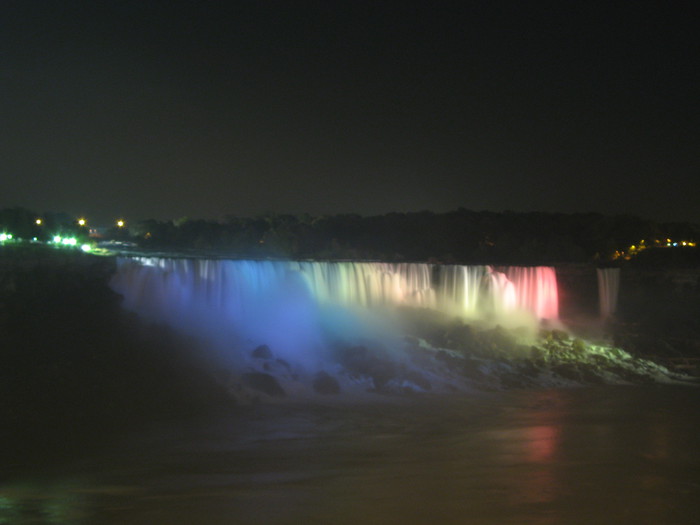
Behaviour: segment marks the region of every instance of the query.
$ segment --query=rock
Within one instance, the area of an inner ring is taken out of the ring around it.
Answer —
[[[254,349],[251,355],[254,358],[269,360],[273,358],[273,355],[268,345],[261,345]]]
[[[388,383],[397,376],[397,371],[396,366],[391,360],[378,357],[374,355],[364,346],[356,346],[343,349],[339,355],[339,361],[345,368],[352,377],[357,377],[368,376],[372,378],[376,390],[383,390]]]
[[[561,363],[552,367],[552,371],[561,376],[567,379],[574,380],[572,381],[582,382],[581,374],[576,365],[571,363]]]
[[[241,376],[241,383],[247,387],[261,392],[273,397],[282,397],[286,395],[285,392],[273,376],[265,373],[255,372],[246,373]]]
[[[352,375],[360,375],[367,374],[370,368],[369,364],[370,358],[368,349],[363,346],[356,346],[342,349],[340,356],[340,362]]]
[[[435,355],[435,359],[442,362],[449,368],[452,370],[457,371],[461,370],[465,359],[463,358],[456,357],[443,350],[439,350]]]
[[[530,356],[532,360],[538,361],[543,360],[546,356],[545,352],[543,351],[539,348],[535,346],[531,346],[530,349]]]
[[[643,384],[649,384],[654,382],[654,378],[635,372],[637,371],[630,370],[618,365],[610,367],[610,371],[622,379],[623,379],[632,383]]]
[[[463,324],[461,320],[457,320],[448,327],[445,337],[446,346],[450,349],[464,351],[473,351],[476,345],[475,334],[471,326]]]
[[[472,359],[465,359],[464,364],[463,371],[465,376],[474,380],[479,380],[483,379],[484,375],[480,368],[482,362],[478,360]]]
[[[511,373],[505,373],[500,376],[500,381],[502,386],[507,389],[514,389],[525,388],[532,383],[526,378],[517,374]]]
[[[340,394],[340,386],[337,380],[333,377],[324,371],[320,371],[316,376],[313,382],[313,387],[316,392],[322,394],[326,395],[331,394]]]
[[[606,356],[598,354],[594,354],[590,357],[591,359],[595,365],[604,367],[608,367],[612,366],[612,363]]]
[[[584,356],[586,352],[586,346],[584,342],[580,339],[579,338],[575,338],[572,343],[572,350],[573,354],[580,357],[580,356]]]
[[[551,330],[551,335],[554,340],[558,342],[565,342],[569,340],[569,334],[564,331],[556,329]]]
[[[420,372],[414,371],[409,371],[406,375],[406,380],[414,384],[424,391],[429,391],[433,388],[431,384]]]
[[[534,378],[538,376],[540,372],[539,368],[533,360],[525,359],[520,362],[518,368],[519,373],[527,377]]]
[[[374,359],[370,364],[370,368],[369,375],[373,378],[374,385],[377,390],[383,390],[391,380],[395,378],[397,372],[394,364],[386,360]]]
[[[579,364],[578,368],[580,372],[582,378],[585,382],[595,384],[604,384],[605,382],[593,365]]]

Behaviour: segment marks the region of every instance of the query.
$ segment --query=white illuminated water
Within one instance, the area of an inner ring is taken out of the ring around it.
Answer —
[[[609,318],[616,312],[619,292],[620,268],[597,268],[600,314],[603,319]]]

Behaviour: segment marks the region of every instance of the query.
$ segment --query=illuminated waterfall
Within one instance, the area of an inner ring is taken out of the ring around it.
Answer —
[[[440,310],[456,315],[476,316],[483,304],[480,298],[483,283],[489,281],[490,268],[486,266],[450,266],[438,267],[439,278],[438,279],[437,294],[440,298],[438,306]]]
[[[533,319],[557,320],[558,316],[557,287],[554,269],[549,267],[496,269],[489,266],[436,265],[409,263],[214,260],[192,259],[145,258],[120,258],[112,287],[124,296],[124,307],[154,321],[165,322],[217,342],[221,348],[267,344],[280,356],[297,359],[302,353],[310,359],[318,358],[323,352],[327,312],[334,310],[377,312],[395,306],[407,306],[432,309],[472,319],[503,320],[509,316],[526,315]]]
[[[515,302],[516,308],[531,312],[539,319],[557,320],[559,315],[558,304],[558,291],[556,278],[553,268],[547,267],[508,267],[505,272],[509,281],[513,283],[515,294]]]
[[[468,317],[481,317],[488,314],[505,315],[517,311],[528,313],[538,319],[558,320],[558,297],[556,276],[553,267],[509,267],[500,272],[489,266],[438,266],[438,279],[437,292],[439,310]]]
[[[616,312],[619,292],[620,268],[598,268],[597,271],[599,297],[600,313],[601,317],[605,319],[611,317]]]

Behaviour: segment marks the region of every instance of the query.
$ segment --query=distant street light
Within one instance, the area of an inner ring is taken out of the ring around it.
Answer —
[[[41,218],[37,218],[35,221],[35,224],[38,225],[42,225],[43,222]]]
[[[85,219],[84,218],[80,218],[78,221],[78,225],[81,226],[81,227],[86,225],[87,224]]]
[[[120,220],[117,221],[116,224],[119,228],[123,228],[125,225],[125,221],[120,219]]]

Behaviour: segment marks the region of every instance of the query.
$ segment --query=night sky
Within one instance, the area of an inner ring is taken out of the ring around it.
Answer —
[[[417,7],[408,2],[264,1],[1,1],[0,6],[0,207],[22,206],[39,211],[66,211],[103,224],[120,215],[132,221],[147,218],[249,216],[261,213],[359,214],[450,209],[629,213],[653,219],[700,221],[699,32],[688,2],[426,2]]]

